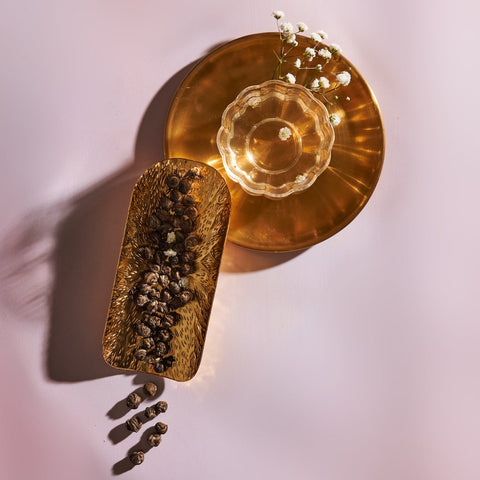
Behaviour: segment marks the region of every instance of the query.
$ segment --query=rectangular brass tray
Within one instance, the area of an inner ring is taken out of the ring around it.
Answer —
[[[219,272],[220,263],[227,232],[231,207],[230,193],[223,177],[213,168],[206,164],[184,159],[170,159],[159,163],[148,169],[139,180],[133,190],[106,323],[103,338],[103,355],[107,364],[117,368],[150,373],[180,381],[190,380],[199,368]],[[202,174],[199,179],[192,182],[192,189],[189,193],[195,198],[198,215],[195,221],[195,233],[200,239],[200,243],[193,248],[196,258],[194,273],[188,274],[188,288],[193,294],[193,299],[176,310],[181,318],[171,329],[170,350],[175,359],[174,364],[162,373],[156,372],[154,366],[143,360],[137,360],[133,353],[142,341],[135,331],[135,325],[142,321],[141,313],[129,293],[147,268],[148,262],[140,253],[150,230],[146,221],[158,206],[160,197],[168,190],[165,181],[167,175],[196,168]]]

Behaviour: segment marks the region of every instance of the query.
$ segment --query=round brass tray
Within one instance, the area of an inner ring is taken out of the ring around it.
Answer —
[[[228,239],[238,245],[262,251],[279,252],[299,250],[323,241],[339,231],[355,218],[371,197],[381,172],[384,154],[384,130],[377,102],[369,86],[351,63],[342,56],[338,63],[338,71],[349,69],[352,77],[351,84],[339,90],[339,99],[331,110],[343,119],[335,129],[335,138],[330,165],[310,188],[299,194],[295,194],[280,200],[273,200],[248,194],[227,176],[216,143],[216,137],[223,111],[245,87],[264,82],[272,77],[276,64],[274,51],[278,51],[278,33],[262,33],[239,38],[216,49],[201,60],[183,81],[174,98],[167,117],[164,148],[166,158],[187,158],[211,165],[219,171],[226,180],[232,197],[232,208]],[[309,38],[297,37],[300,47],[304,48],[309,45]],[[299,75],[296,80],[301,83],[303,78]]]

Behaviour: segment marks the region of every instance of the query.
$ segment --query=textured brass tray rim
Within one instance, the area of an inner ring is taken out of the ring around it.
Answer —
[[[110,296],[109,307],[102,337],[102,357],[106,364],[113,368],[123,371],[128,371],[163,377],[180,382],[186,382],[192,379],[196,374],[200,366],[204,351],[204,345],[213,306],[214,298],[213,298],[207,313],[204,319],[206,326],[203,339],[203,343],[196,367],[187,378],[175,378],[169,375],[168,370],[163,373],[151,372],[146,372],[132,367],[120,366],[112,362],[107,357],[107,352],[105,346],[105,341],[109,328],[110,312],[111,306],[115,296],[118,278],[118,273],[127,239],[128,223],[128,218],[137,187],[144,179],[147,173],[151,170],[162,166],[166,161],[173,162],[177,160],[190,162],[211,171],[225,182],[223,178],[215,168],[207,164],[188,159],[174,157],[165,159],[150,166],[139,178],[135,183],[131,194],[124,227],[122,241],[117,261],[113,286],[112,291]],[[229,224],[227,223],[221,246],[220,252],[218,256],[218,269],[216,277],[213,283],[213,292],[215,293],[218,282],[221,262],[228,233]],[[228,199],[228,210],[231,211],[231,196],[228,187],[224,189]]]
[[[380,129],[382,141],[378,159],[377,168],[378,173],[371,186],[371,190],[364,203],[334,227],[324,236],[319,240],[311,240],[303,242],[297,242],[294,246],[290,246],[283,248],[264,248],[260,246],[253,247],[251,244],[227,237],[228,240],[237,245],[252,251],[258,251],[266,253],[280,253],[297,252],[308,248],[329,239],[350,224],[363,210],[373,196],[382,172],[385,155],[386,145],[384,123],[377,99],[370,85],[365,79],[358,69],[343,55],[339,54],[342,59],[355,73],[364,85],[371,98],[371,102],[374,108]],[[170,157],[169,148],[168,132],[170,125],[170,119],[172,114],[176,109],[186,85],[191,77],[197,73],[203,66],[204,62],[210,57],[215,55],[224,49],[228,49],[237,43],[268,37],[278,37],[278,32],[262,32],[243,36],[226,42],[214,48],[198,60],[191,70],[185,76],[178,88],[168,110],[164,127],[164,153],[166,158]],[[266,201],[273,202],[281,202],[282,200],[273,200],[265,198]],[[307,39],[307,37],[300,35],[296,36]],[[301,195],[301,192],[292,195]],[[230,225],[229,230],[234,230]],[[220,152],[218,157],[221,158]]]

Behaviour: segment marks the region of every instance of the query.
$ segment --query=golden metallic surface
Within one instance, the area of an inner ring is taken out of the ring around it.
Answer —
[[[378,104],[369,86],[352,64],[342,56],[335,71],[349,70],[352,77],[351,84],[338,90],[339,100],[329,111],[339,115],[343,121],[335,128],[335,139],[330,164],[313,185],[304,192],[279,200],[249,195],[226,175],[216,141],[223,111],[245,87],[261,83],[272,78],[276,65],[275,51],[279,49],[278,33],[261,33],[240,38],[220,47],[201,60],[187,76],[178,90],[169,111],[165,132],[165,158],[179,157],[192,159],[212,166],[218,170],[226,180],[232,196],[232,209],[228,239],[239,245],[258,250],[275,252],[299,250],[323,241],[339,231],[355,218],[371,197],[380,175],[384,156],[384,132]],[[310,45],[308,39],[297,36],[301,50]],[[304,83],[304,74],[297,74],[297,83]]]
[[[216,287],[220,263],[228,227],[231,205],[229,190],[221,175],[208,165],[177,158],[161,162],[148,169],[136,184],[133,191],[108,314],[103,339],[103,355],[106,362],[113,367],[156,374],[179,381],[189,380],[195,375],[200,363],[209,319]],[[139,254],[139,247],[147,243],[146,239],[149,229],[146,220],[157,207],[160,196],[165,192],[165,179],[167,175],[180,169],[188,169],[195,166],[199,167],[203,177],[193,182],[191,193],[195,198],[199,214],[197,218],[195,232],[203,239],[195,249],[197,270],[188,276],[189,288],[194,294],[193,300],[177,310],[182,319],[172,329],[171,352],[175,358],[175,363],[162,374],[155,372],[153,366],[144,361],[137,360],[132,354],[141,342],[134,329],[134,324],[142,320],[140,313],[129,296],[129,290],[137,283],[148,264]]]

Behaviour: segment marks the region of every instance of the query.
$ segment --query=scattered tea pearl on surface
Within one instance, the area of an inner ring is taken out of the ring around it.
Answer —
[[[160,444],[162,439],[161,435],[157,433],[150,434],[147,440],[150,446],[155,447],[156,447]]]
[[[138,432],[141,428],[143,424],[143,423],[138,416],[135,416],[130,419],[126,421],[126,428],[130,431],[134,432]]]
[[[142,451],[134,451],[136,452],[132,452],[129,456],[129,458],[132,464],[136,465],[140,465],[144,460],[144,452]]]
[[[151,382],[147,382],[143,387],[144,392],[149,396],[152,397],[157,393],[157,386],[155,383]]]
[[[132,393],[130,394],[129,394],[126,400],[126,404],[128,408],[134,409],[138,408],[138,407],[142,400],[140,396],[136,393]]]

